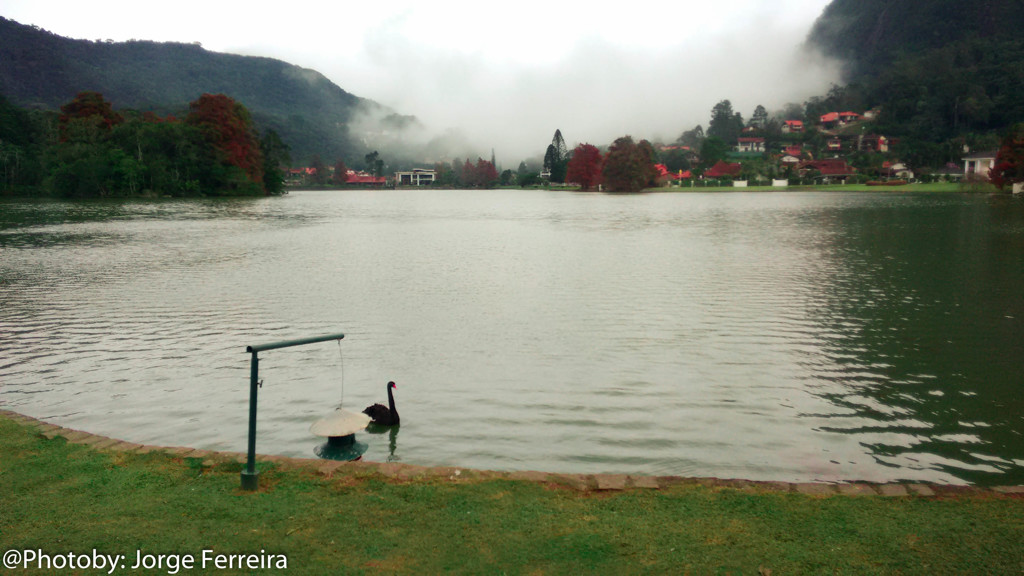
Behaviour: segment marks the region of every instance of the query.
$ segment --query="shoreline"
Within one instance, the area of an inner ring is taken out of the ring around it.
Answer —
[[[790,185],[784,186],[756,185],[740,187],[730,186],[702,186],[689,185],[646,188],[637,192],[617,192],[605,190],[594,190],[584,191],[576,186],[557,185],[526,187],[510,186],[497,186],[493,188],[464,188],[421,186],[400,186],[383,188],[314,186],[286,186],[287,192],[335,192],[375,190],[385,192],[397,190],[443,191],[458,190],[472,190],[484,192],[490,190],[539,191],[563,192],[588,194],[631,195],[663,193],[692,193],[777,192],[861,192],[884,193],[914,192],[929,193],[976,193],[987,194],[1002,193],[995,189],[980,191],[968,188],[959,182],[935,182],[933,183],[911,183],[900,185],[834,184],[822,185]]]
[[[495,471],[446,466],[434,467],[390,462],[344,461],[278,456],[257,455],[256,462],[289,468],[304,468],[329,478],[339,471],[373,473],[395,480],[406,481],[425,479],[460,481],[512,480],[561,486],[582,492],[596,491],[653,490],[686,484],[761,492],[794,493],[812,496],[948,497],[991,495],[1024,497],[1024,486],[995,486],[987,487],[916,482],[902,483],[844,482],[840,483],[764,481],[707,477],[653,476],[626,474],[580,474],[532,471]],[[245,452],[214,451],[178,446],[162,446],[138,444],[53,424],[8,409],[0,409],[0,417],[36,430],[47,438],[63,437],[68,443],[86,445],[98,451],[136,453],[162,452],[178,458],[201,459],[212,463],[221,462],[246,463]]]

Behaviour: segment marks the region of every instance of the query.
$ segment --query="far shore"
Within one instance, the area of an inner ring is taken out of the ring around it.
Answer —
[[[943,183],[916,183],[897,185],[837,184],[824,185],[776,186],[750,186],[744,187],[722,186],[709,187],[697,186],[676,186],[648,189],[644,192],[785,192],[796,191],[819,192],[928,192],[941,193],[974,191],[967,188],[960,183],[941,182]]]
[[[668,186],[645,189],[639,192],[613,192],[606,190],[591,190],[584,192],[577,186],[551,185],[523,188],[513,186],[497,187],[496,190],[542,190],[578,193],[615,194],[692,193],[732,193],[809,192],[859,192],[882,193],[938,193],[1010,194],[989,185],[970,185],[954,182],[914,183],[898,185],[837,184],[827,185],[805,185],[780,187],[770,186],[748,186],[744,187],[724,186]],[[472,190],[476,189],[425,186],[421,187],[408,186],[379,188],[325,186],[288,186],[284,193],[305,191],[328,192],[359,191],[375,190],[383,192],[398,190],[440,191],[445,190]],[[158,195],[135,195],[137,196],[90,198],[86,200],[116,201],[125,200],[180,200],[213,198],[217,196],[174,197]],[[77,201],[73,199],[50,196],[9,194],[0,196],[0,200],[54,200]],[[252,196],[234,198],[258,198]]]
[[[963,192],[982,193],[999,193],[998,189],[987,187],[971,187],[955,182],[942,182],[938,183],[915,183],[895,185],[839,184],[786,186],[782,187],[770,186],[748,186],[744,187],[724,186],[707,186],[695,185],[669,186],[643,189],[640,193],[704,193],[717,192],[722,193],[741,192],[876,192],[881,193],[904,192],[953,193]],[[579,186],[548,185],[525,188],[514,186],[496,187],[502,190],[541,190],[581,192]],[[290,186],[288,191],[327,191],[366,190],[371,188],[324,186]],[[397,189],[408,190],[461,190],[465,188],[399,186]],[[589,190],[596,193],[615,193],[605,190]],[[384,191],[396,189],[391,187],[377,189]]]

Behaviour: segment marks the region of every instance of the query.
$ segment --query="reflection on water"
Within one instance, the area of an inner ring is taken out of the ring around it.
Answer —
[[[404,433],[398,450],[398,428],[357,434],[368,460],[502,469],[699,475],[774,480],[913,480],[1024,484],[1024,404],[1020,376],[1024,345],[1024,198],[953,195],[781,193],[610,195],[511,191],[379,191],[293,194],[271,199],[81,203],[0,201],[0,405],[57,423],[135,441],[238,451],[247,443],[248,344],[345,331],[343,366],[334,345],[313,345],[261,354],[258,451],[305,457],[315,441],[307,430],[343,388],[346,404],[360,407],[379,401],[379,382],[400,381]]]
[[[845,321],[845,344],[836,350],[840,370],[832,377],[845,385],[822,395],[843,412],[829,414],[823,430],[855,435],[881,465],[902,469],[941,471],[955,477],[983,482],[1006,474],[1020,481],[1021,456],[1020,371],[1022,298],[1011,288],[1024,282],[1024,249],[1019,202],[1004,196],[979,200],[969,208],[950,209],[949,201],[924,204],[927,211],[915,205],[865,207],[845,213],[841,258],[848,272],[847,280],[834,279],[832,284],[842,289],[829,306],[829,314]]]
[[[393,462],[401,460],[400,456],[396,455],[397,441],[397,437],[401,426],[393,426],[387,427],[378,425],[371,423],[368,427],[366,431],[370,434],[380,435],[387,434],[388,440],[387,455],[385,459],[388,462]]]

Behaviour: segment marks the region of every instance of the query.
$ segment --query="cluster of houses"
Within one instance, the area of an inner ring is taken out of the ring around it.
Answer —
[[[826,138],[824,152],[829,158],[816,158],[800,144],[786,144],[772,154],[780,169],[779,173],[806,178],[812,177],[823,183],[845,182],[859,173],[841,155],[845,153],[862,152],[889,153],[891,141],[885,136],[846,128],[877,117],[878,110],[870,110],[862,114],[851,112],[832,112],[821,115],[817,128]],[[736,162],[720,161],[704,171],[702,177],[707,180],[733,180],[739,187],[747,184],[741,180],[743,155],[762,155],[768,152],[765,138],[756,135],[757,129],[748,127],[738,139],[734,148]],[[408,186],[430,186],[437,180],[437,173],[432,169],[416,169],[396,172],[392,178],[348,170],[345,183],[371,187]],[[975,175],[986,178],[996,162],[996,151],[967,154],[963,159],[963,166],[952,164],[932,174],[947,180],[957,180]],[[887,161],[882,164],[880,176],[887,180],[911,180],[916,176],[911,168],[899,161]],[[694,178],[692,171],[670,171],[660,163],[657,167],[660,185],[679,185]],[[288,184],[303,185],[316,181],[316,168],[298,168],[290,171]],[[799,120],[785,120],[781,129],[784,134],[799,134],[805,132],[805,123]],[[688,153],[695,164],[699,159],[697,153],[686,146],[662,146],[661,151],[682,150]],[[333,168],[328,167],[329,174],[325,181],[340,182],[333,176]],[[788,180],[773,180],[773,186],[788,186]]]
[[[385,187],[390,183],[386,177],[373,175],[364,171],[357,171],[349,169],[346,173],[345,183],[355,185],[367,187]],[[289,169],[286,184],[296,186],[310,185],[318,180],[317,168],[311,167],[302,167]],[[321,182],[340,183],[340,179],[335,178],[335,167],[324,167],[327,173]]]
[[[416,186],[429,186],[437,179],[436,171],[432,169],[418,169],[396,172],[392,179],[385,176],[376,176],[364,171],[357,171],[349,169],[346,174],[345,184],[363,187]],[[308,167],[294,168],[288,172],[288,185],[308,185],[316,180],[317,172],[316,168]],[[328,173],[324,181],[334,183],[341,183],[339,179],[335,178],[335,171],[333,167],[325,167]]]
[[[782,172],[805,178],[811,175],[823,183],[844,182],[859,173],[841,155],[855,152],[890,153],[890,139],[884,135],[865,132],[852,127],[877,118],[880,110],[874,109],[860,114],[852,111],[827,113],[820,116],[816,127],[826,138],[822,152],[829,158],[816,158],[800,144],[787,144],[773,154]],[[957,180],[975,175],[986,177],[995,164],[996,150],[966,155],[963,159],[963,166],[952,164],[931,174],[948,180]],[[749,126],[738,139],[734,148],[737,157],[747,154],[764,154],[768,152],[765,138],[756,136],[757,129]],[[703,177],[707,179],[738,179],[742,170],[742,157],[735,162],[719,162],[705,171]],[[879,176],[887,180],[912,180],[916,176],[911,168],[901,161],[884,161]],[[801,134],[805,132],[805,123],[800,120],[785,120],[781,128],[782,134]],[[687,171],[675,175],[668,175],[667,180],[679,180],[691,177]],[[678,147],[663,147],[663,150],[680,148]]]

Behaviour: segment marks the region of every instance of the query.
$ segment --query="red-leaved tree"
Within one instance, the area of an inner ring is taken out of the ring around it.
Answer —
[[[336,162],[334,169],[334,173],[331,180],[336,184],[345,184],[348,180],[348,169],[344,161],[339,158]]]
[[[499,176],[494,165],[489,161],[478,158],[474,173],[475,180],[474,184],[481,188],[491,188],[495,186],[499,180]]]
[[[990,179],[992,183],[1002,189],[1024,181],[1024,124],[1016,124],[1003,139],[994,165],[990,173]]]
[[[123,117],[114,111],[111,104],[105,100],[103,96],[97,92],[86,91],[80,93],[70,102],[61,107],[61,114],[58,121],[61,141],[66,142],[69,136],[69,126],[76,121],[84,121],[108,133],[113,126],[120,124],[124,121]]]
[[[253,126],[249,113],[245,107],[228,96],[221,94],[216,95],[204,94],[190,105],[190,112],[186,120],[188,124],[199,127],[204,137],[222,156],[221,161],[225,164],[240,168],[251,182],[262,186],[263,174],[263,159],[258,136]]]
[[[566,180],[580,185],[585,192],[601,184],[602,180],[603,157],[600,152],[595,146],[585,143],[576,147],[569,162]]]
[[[657,171],[654,166],[655,160],[653,147],[644,139],[637,145],[630,136],[625,136],[615,140],[606,156],[602,173],[604,181],[613,191],[628,192],[637,192],[651,185],[657,176]]]

